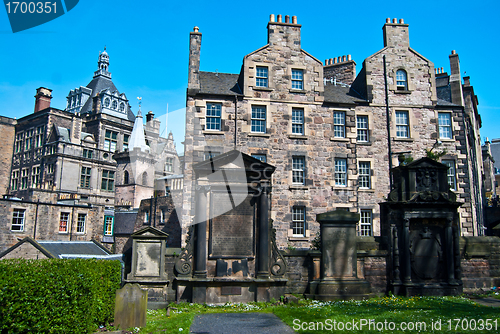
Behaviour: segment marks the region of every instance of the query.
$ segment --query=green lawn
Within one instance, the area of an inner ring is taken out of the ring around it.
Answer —
[[[138,332],[143,333],[189,333],[189,327],[195,316],[202,313],[247,312],[267,312],[274,313],[299,333],[329,333],[333,332],[364,333],[494,333],[500,332],[500,313],[498,308],[484,307],[464,297],[385,297],[359,301],[348,301],[322,302],[311,300],[300,300],[298,305],[280,305],[269,303],[229,304],[217,306],[194,304],[183,304],[173,305],[168,318],[165,310],[148,311],[147,326]],[[398,330],[403,326],[406,331]],[[440,325],[442,330],[436,329]]]

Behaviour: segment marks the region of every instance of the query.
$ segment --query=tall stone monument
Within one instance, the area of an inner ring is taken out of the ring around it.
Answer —
[[[408,295],[456,295],[461,293],[463,289],[461,278],[460,254],[459,245],[458,208],[461,204],[456,201],[456,194],[450,190],[447,180],[447,166],[428,158],[422,158],[407,165],[394,168],[391,170],[394,188],[390,193],[386,202],[380,204],[381,209],[382,234],[389,242],[390,247],[388,264],[389,288],[395,294]]]

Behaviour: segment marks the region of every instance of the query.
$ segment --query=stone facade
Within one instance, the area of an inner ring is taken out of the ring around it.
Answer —
[[[108,55],[105,51],[99,55],[98,68],[89,84],[70,91],[68,95],[66,108],[62,110],[51,107],[52,90],[42,87],[37,89],[34,112],[15,121],[2,117],[1,122],[2,149],[0,158],[10,161],[0,176],[1,191],[9,197],[20,199],[28,203],[37,201],[40,195],[44,203],[63,204],[72,207],[100,207],[101,216],[88,216],[92,221],[89,232],[113,249],[113,230],[123,222],[114,218],[114,206],[122,210],[133,210],[138,208],[142,199],[151,197],[154,193],[156,179],[181,174],[179,163],[172,134],[166,138],[160,137],[160,122],[150,110],[144,123],[141,115],[134,116],[125,94],[118,92],[111,79]],[[135,122],[141,124],[140,136],[146,147],[131,159],[133,150],[132,135]],[[38,228],[37,238],[59,238],[58,230],[49,228],[45,230]],[[4,223],[2,232],[10,234],[10,222],[13,218],[11,210]],[[50,226],[59,220],[48,221],[48,216],[39,216],[39,226]],[[0,243],[0,252],[6,244]]]
[[[397,165],[397,155],[402,152],[415,159],[426,156],[426,150],[447,153],[441,159],[452,165],[455,172],[449,179],[463,205],[459,212],[462,235],[482,235],[482,198],[480,189],[481,159],[477,160],[472,152],[480,152],[479,129],[480,125],[475,96],[465,84],[461,84],[460,69],[456,52],[450,56],[451,75],[441,74],[449,80],[446,85],[437,80],[433,63],[410,47],[408,25],[401,21],[387,21],[383,28],[384,48],[364,60],[362,69],[354,80],[355,64],[349,57],[340,57],[337,62],[329,60],[324,64],[301,48],[300,26],[295,18],[272,17],[268,25],[268,44],[245,56],[240,74],[214,73],[199,71],[201,34],[197,26],[190,36],[189,83],[187,93],[184,188],[183,227],[188,226],[193,216],[192,195],[193,182],[192,165],[212,154],[223,153],[235,148],[250,155],[263,157],[277,169],[273,175],[271,214],[280,248],[291,247],[307,249],[319,228],[315,218],[316,214],[340,208],[361,213],[363,224],[358,225],[358,235],[380,235],[380,214],[378,206],[390,190],[389,168]],[[388,105],[386,99],[386,85],[387,78]]]
[[[0,195],[6,194],[10,186],[10,169],[12,161],[12,156],[14,148],[15,128],[17,120],[6,117],[0,116],[0,142],[3,143],[2,149],[0,151],[0,165],[3,166],[0,172]]]

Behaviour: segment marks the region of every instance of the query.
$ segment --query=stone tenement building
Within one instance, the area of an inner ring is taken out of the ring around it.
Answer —
[[[235,148],[276,167],[273,177],[270,209],[279,247],[309,248],[320,226],[315,220],[316,214],[340,208],[362,215],[357,229],[360,236],[380,235],[380,215],[379,204],[390,191],[389,168],[397,166],[400,153],[415,159],[426,156],[426,150],[438,153],[446,150],[440,161],[449,166],[448,177],[449,185],[463,205],[459,208],[461,235],[483,235],[483,219],[482,164],[479,131],[481,123],[477,108],[477,100],[468,77],[461,78],[458,54],[454,50],[449,56],[451,74],[435,69],[433,63],[410,47],[408,25],[402,20],[387,20],[383,27],[383,48],[364,60],[360,72],[356,75],[356,63],[347,55],[322,62],[301,48],[301,25],[293,18],[271,15],[267,28],[268,41],[265,46],[244,56],[240,72],[235,74],[200,71],[201,33],[197,26],[190,34],[189,77],[187,93],[183,224],[190,223],[194,214],[193,204],[188,199],[194,197],[195,176],[191,167],[199,161]]]
[[[0,174],[0,189],[6,197],[18,199],[2,201],[2,207],[6,210],[1,220],[0,251],[12,245],[19,239],[28,236],[41,240],[76,240],[71,236],[76,234],[79,240],[89,240],[95,238],[111,247],[115,243],[114,235],[115,225],[121,225],[120,221],[115,219],[115,211],[128,212],[136,215],[142,199],[151,198],[154,194],[155,180],[179,173],[179,165],[172,133],[166,138],[160,137],[160,122],[151,112],[147,113],[145,125],[140,110],[136,117],[132,112],[125,93],[120,93],[113,83],[109,69],[109,56],[105,50],[99,55],[98,68],[89,84],[70,91],[67,97],[67,107],[63,110],[51,107],[52,90],[41,87],[37,89],[34,112],[15,121],[1,117],[2,160],[10,160]],[[51,208],[53,215],[32,214],[31,206],[24,208],[23,203],[40,203]],[[78,212],[83,208],[94,208],[98,214]],[[6,189],[4,182],[11,185]],[[59,210],[64,205],[69,208]]]

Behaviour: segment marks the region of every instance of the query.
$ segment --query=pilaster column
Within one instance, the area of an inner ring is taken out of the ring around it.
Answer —
[[[259,241],[258,266],[257,277],[262,278],[269,278],[269,228],[268,205],[267,187],[264,183],[261,187],[262,190],[258,202],[259,226]]]
[[[206,248],[207,244],[207,236],[206,232],[207,224],[207,194],[209,190],[209,186],[196,186],[196,214],[195,221],[200,222],[195,225],[195,265],[194,276],[199,278],[203,278],[207,277],[207,272],[206,268],[207,256]]]
[[[446,255],[447,277],[448,283],[452,283],[455,277],[454,260],[454,255],[453,236],[452,223],[452,219],[447,219],[445,230],[445,243]]]
[[[403,236],[402,236],[404,241],[403,258],[404,277],[403,279],[404,283],[411,283],[411,269],[410,246],[410,235],[409,230],[410,220],[411,219],[408,218],[404,219]]]

